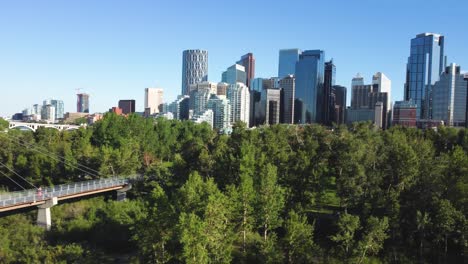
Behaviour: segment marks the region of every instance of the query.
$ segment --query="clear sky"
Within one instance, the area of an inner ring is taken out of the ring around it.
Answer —
[[[271,0],[241,0],[231,1],[211,0],[187,1],[135,0],[65,0],[0,0],[0,116],[11,115],[48,98],[61,99],[65,101],[65,111],[76,112],[76,87],[91,95],[90,104],[91,112],[102,112],[117,104],[119,99],[137,99],[137,111],[143,111],[144,87],[164,87],[165,101],[172,101],[181,92],[181,63],[183,50],[201,48],[209,51],[209,81],[220,81],[222,71],[239,59],[245,53],[252,52],[256,58],[256,77],[271,77],[277,75],[279,48],[323,49],[327,59],[333,58],[337,69],[336,83],[349,87],[353,76],[360,72],[365,78],[366,83],[371,83],[372,74],[378,71],[385,73],[392,81],[392,100],[402,100],[406,62],[409,52],[410,39],[421,32],[433,32],[445,35],[446,39],[445,49],[449,62],[455,62],[461,65],[463,70],[468,69],[468,1],[400,0],[365,1],[337,0],[318,1],[308,0],[275,1]]]

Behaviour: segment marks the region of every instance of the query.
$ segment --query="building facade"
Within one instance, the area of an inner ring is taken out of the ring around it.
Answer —
[[[244,83],[250,88],[251,86],[251,80],[255,78],[255,59],[252,53],[248,53],[244,55],[243,55],[239,61],[235,63],[244,66],[246,74],[246,79]]]
[[[325,61],[324,59],[325,55],[324,51],[320,50],[308,50],[303,52],[299,57],[299,61],[296,63],[295,74],[296,80],[295,123],[301,124],[310,123],[322,122],[322,109],[318,103],[323,101],[324,96],[323,91],[324,83]]]
[[[248,127],[250,124],[250,95],[249,88],[245,84],[238,82],[239,83],[229,85],[227,92],[227,97],[231,105],[231,124],[240,121],[244,122]]]
[[[298,49],[283,49],[279,51],[278,76],[278,78],[283,78],[289,75],[295,75],[296,71],[296,64],[299,60],[299,57],[302,52]]]
[[[268,125],[279,124],[280,122],[280,116],[281,94],[281,90],[275,88],[263,89],[261,93],[260,100],[257,104],[255,108],[255,115],[254,119],[256,126],[268,124]]]
[[[211,96],[207,104],[207,109],[209,109],[213,111],[213,127],[219,130],[226,130],[230,128],[231,113],[229,100],[224,97],[222,97],[215,95],[211,95]]]
[[[195,84],[191,84],[189,87],[189,93],[190,95],[191,91],[198,89],[207,89],[211,92],[210,93],[216,94],[217,92],[217,83],[206,81],[198,83]]]
[[[347,91],[346,87],[337,85],[332,86],[332,104],[334,108],[334,110],[332,118],[332,122],[333,122],[338,125],[343,124],[346,122],[345,115],[346,109],[347,95]]]
[[[77,95],[77,112],[80,113],[89,113],[89,95],[85,93],[80,93],[78,94]]]
[[[196,49],[192,50],[184,50],[182,58],[182,95],[189,95],[189,88],[191,84],[194,84],[208,80],[208,52],[205,50]]]
[[[294,112],[295,84],[295,79],[294,75],[288,75],[279,81],[279,85],[281,89],[281,123],[292,124],[294,123]]]
[[[162,107],[163,101],[163,89],[159,88],[145,88],[144,108],[145,114],[147,116],[159,113]]]
[[[119,100],[118,105],[118,107],[122,109],[122,113],[124,114],[128,114],[135,113],[135,100]]]
[[[393,118],[392,125],[396,126],[396,125],[400,126],[409,127],[416,127],[417,125],[417,106],[414,102],[410,101],[396,101],[393,108]]]
[[[336,70],[336,66],[334,65],[332,60],[325,63],[324,85],[323,88],[323,99],[320,104],[322,109],[322,124],[331,125],[333,121],[334,111],[335,113],[335,107],[333,103],[332,88],[335,84]]]
[[[435,82],[439,80],[439,76],[445,70],[444,43],[444,36],[432,33],[421,33],[411,40],[411,49],[407,64],[405,90],[405,100],[407,101],[412,100],[417,106],[417,119],[432,119],[432,114],[431,108],[432,102],[432,89]]]
[[[192,110],[194,115],[201,115],[206,109],[206,105],[212,93],[211,87],[203,86],[202,87],[195,89],[191,91],[189,101],[190,110]]]
[[[432,112],[432,119],[444,121],[444,124],[448,126],[460,126],[462,127],[466,125],[467,92],[467,82],[460,70],[460,65],[452,64],[447,67],[440,77],[440,80],[436,82],[433,89]]]
[[[222,73],[222,82],[224,82],[230,84],[235,84],[239,82],[242,83],[246,84],[247,75],[244,66],[237,64],[233,64],[235,65],[230,66],[227,70]]]

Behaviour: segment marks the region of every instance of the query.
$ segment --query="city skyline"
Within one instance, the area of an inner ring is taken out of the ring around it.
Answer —
[[[104,112],[121,99],[131,98],[136,100],[136,111],[142,112],[144,103],[142,93],[145,87],[162,87],[165,92],[165,102],[172,102],[180,92],[181,83],[181,55],[183,50],[200,48],[209,51],[209,81],[218,82],[222,72],[245,54],[251,52],[256,57],[255,77],[265,78],[276,77],[278,69],[278,53],[280,49],[324,50],[337,67],[336,84],[350,88],[352,79],[359,71],[368,81],[375,72],[384,72],[392,81],[392,101],[403,100],[406,65],[409,54],[410,40],[420,33],[434,32],[445,36],[445,52],[448,64],[457,63],[464,73],[468,67],[468,56],[464,48],[468,46],[468,38],[462,29],[463,21],[448,27],[436,22],[451,17],[463,17],[465,3],[447,4],[437,9],[443,15],[439,19],[427,20],[425,13],[432,9],[433,5],[420,6],[421,15],[409,16],[424,1],[411,2],[373,3],[364,1],[362,6],[351,3],[340,3],[341,8],[335,10],[330,3],[312,3],[319,10],[332,12],[338,19],[334,22],[311,25],[305,17],[307,6],[313,5],[305,1],[296,1],[301,8],[285,10],[277,3],[252,3],[252,10],[268,10],[272,12],[284,12],[287,17],[296,19],[284,24],[262,15],[258,18],[261,23],[252,23],[248,31],[231,28],[228,33],[217,30],[224,22],[214,23],[208,19],[193,20],[197,16],[186,11],[190,9],[212,11],[219,9],[217,5],[209,1],[186,4],[187,10],[179,10],[176,4],[159,5],[144,1],[137,4],[117,3],[109,6],[106,2],[61,3],[52,1],[40,4],[30,1],[28,10],[23,10],[19,3],[3,3],[0,9],[0,21],[9,27],[0,27],[0,34],[9,41],[0,44],[0,87],[5,103],[0,106],[0,116],[8,116],[41,102],[42,98],[53,97],[64,101],[66,112],[74,112],[76,99],[75,88],[84,88],[91,96],[90,109],[94,112]],[[212,39],[221,39],[240,32],[244,32],[249,44],[223,43]],[[375,11],[385,9],[396,13],[389,20],[382,20]],[[156,22],[146,17],[153,12],[168,20],[168,24]],[[368,13],[370,17],[365,21],[354,19],[353,10]],[[169,19],[180,11],[183,18],[180,22]],[[271,41],[271,33],[281,31],[282,35],[275,41]],[[198,37],[201,27],[208,37]],[[152,41],[164,36],[166,41]],[[369,23],[373,17],[377,19],[377,23]],[[300,34],[306,30],[315,34]],[[234,7],[233,14],[242,9]],[[317,14],[317,21],[325,15]],[[82,20],[85,15],[89,21]],[[159,37],[147,37],[152,34]],[[367,36],[370,41],[363,41]],[[185,25],[188,20],[191,24]]]

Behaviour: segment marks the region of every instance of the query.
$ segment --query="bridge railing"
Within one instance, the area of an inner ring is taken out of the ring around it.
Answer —
[[[94,180],[79,182],[65,184],[42,188],[42,190],[40,191],[33,189],[22,191],[0,194],[0,207],[14,206],[15,205],[35,202],[49,199],[53,197],[59,197],[72,195],[91,191],[115,187],[125,185],[129,183],[129,179],[127,178],[113,177],[115,178],[103,178]]]

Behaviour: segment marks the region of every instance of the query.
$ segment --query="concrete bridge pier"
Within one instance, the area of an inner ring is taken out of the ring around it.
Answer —
[[[52,197],[52,198],[46,201],[45,204],[39,205],[38,208],[37,225],[43,227],[48,231],[51,229],[52,221],[50,208],[54,206],[55,205],[57,205],[58,201],[57,197]]]
[[[122,188],[117,190],[117,195],[116,200],[119,201],[124,201],[126,198],[126,192],[132,188],[131,184],[127,184],[126,186]]]

